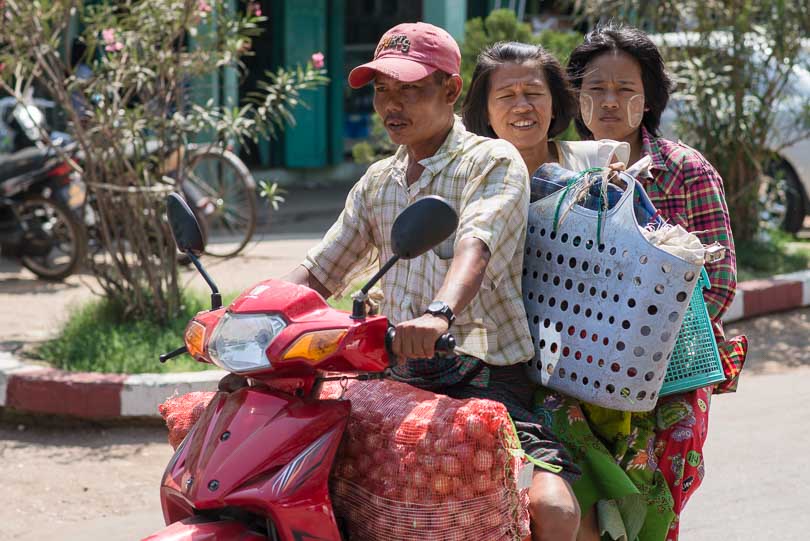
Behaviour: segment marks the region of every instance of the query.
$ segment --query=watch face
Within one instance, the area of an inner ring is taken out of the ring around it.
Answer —
[[[432,312],[437,312],[441,311],[445,308],[446,304],[444,302],[438,301],[434,301],[428,306],[428,310]]]

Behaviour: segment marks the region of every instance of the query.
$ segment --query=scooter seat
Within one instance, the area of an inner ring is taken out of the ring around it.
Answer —
[[[28,147],[14,153],[5,155],[0,155],[0,183],[26,173],[36,171],[45,166],[49,159],[53,157],[53,152],[47,149],[42,149],[35,147]]]

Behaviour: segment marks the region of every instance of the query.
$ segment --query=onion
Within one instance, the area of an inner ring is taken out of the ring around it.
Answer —
[[[374,449],[371,456],[373,461],[378,464],[382,464],[390,462],[392,457],[391,456],[387,449],[383,448]]]
[[[397,482],[398,476],[398,464],[393,461],[388,461],[383,463],[380,467],[381,471],[381,478],[386,481]]]
[[[492,480],[487,474],[482,474],[473,479],[473,487],[476,492],[480,494],[483,493],[488,493],[492,491],[494,486]]]
[[[369,454],[373,452],[381,447],[383,442],[383,438],[379,434],[372,432],[365,434],[364,442],[366,449]]]
[[[491,470],[494,464],[494,460],[492,452],[482,449],[478,449],[475,453],[473,458],[473,462],[474,468],[478,471],[483,472]]]
[[[447,530],[452,528],[452,517],[448,513],[442,512],[437,512],[432,515],[431,520],[431,525],[434,530],[440,530],[438,531]]]
[[[438,474],[433,477],[432,484],[432,488],[436,495],[442,496],[446,495],[450,493],[452,489],[452,480],[447,476],[442,474]]]
[[[340,470],[340,475],[345,479],[349,480],[353,480],[357,478],[358,474],[357,469],[354,462],[350,460],[346,460],[341,463],[339,470]]]
[[[424,471],[420,468],[415,468],[412,473],[409,480],[411,485],[415,487],[419,488],[427,486],[428,482],[428,477]]]
[[[448,452],[452,444],[451,440],[447,438],[441,437],[436,437],[438,438],[434,441],[433,452],[438,455],[443,455]]]
[[[420,491],[416,488],[412,486],[406,486],[402,492],[402,500],[405,502],[418,502],[419,500]]]
[[[485,513],[481,516],[481,521],[484,526],[488,528],[496,528],[500,526],[503,520],[502,514],[496,509],[492,509],[492,510]]]
[[[487,427],[483,420],[479,415],[474,414],[467,417],[465,423],[465,430],[469,437],[475,440],[479,440],[484,439],[487,435]]]
[[[451,427],[449,437],[450,440],[456,443],[461,443],[465,441],[467,437],[467,435],[463,427],[457,424],[456,424]]]
[[[420,461],[424,466],[428,472],[435,471],[439,463],[439,458],[432,454],[425,454],[420,457]]]
[[[356,469],[359,475],[364,475],[368,473],[372,466],[372,462],[366,459],[362,459],[358,454],[358,459],[355,463]]]
[[[464,443],[457,445],[450,451],[453,455],[457,457],[463,462],[467,462],[471,461],[474,455],[475,451],[475,446],[470,443]]]
[[[467,541],[468,538],[467,533],[459,529],[453,529],[446,532],[443,537],[443,541]]]
[[[441,471],[449,476],[456,477],[461,473],[462,469],[462,464],[460,460],[454,456],[449,455],[441,457]]]
[[[469,529],[473,527],[477,522],[477,513],[470,511],[464,511],[454,516],[454,518],[456,523],[460,528]]]
[[[467,482],[469,483],[464,483],[460,486],[455,489],[455,494],[458,499],[462,501],[468,501],[474,499],[476,495],[475,491],[471,483]]]

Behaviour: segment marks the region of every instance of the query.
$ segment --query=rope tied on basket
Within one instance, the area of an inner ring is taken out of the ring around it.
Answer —
[[[587,175],[594,173],[603,173],[608,169],[601,167],[592,167],[584,170],[568,180],[567,184],[558,200],[555,208],[552,231],[556,234],[560,222],[565,218],[565,214],[587,193],[590,187],[591,183],[585,182],[583,187],[574,199],[573,203],[566,211],[566,213],[560,218],[560,212],[563,202],[567,196],[570,189],[577,184]],[[602,215],[607,206],[606,185],[606,180],[602,176],[604,189],[600,191],[600,196],[599,207],[597,211],[597,244],[601,244]]]

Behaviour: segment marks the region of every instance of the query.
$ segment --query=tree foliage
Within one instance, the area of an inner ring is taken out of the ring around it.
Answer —
[[[3,0],[0,36],[0,88],[21,99],[32,86],[48,93],[64,111],[81,154],[71,165],[81,173],[97,215],[101,257],[93,257],[89,263],[103,291],[133,316],[167,319],[178,310],[180,300],[174,248],[163,219],[165,194],[185,178],[190,159],[183,150],[189,142],[205,137],[211,145],[225,145],[272,135],[294,120],[294,108],[301,103],[301,91],[327,83],[324,70],[311,66],[266,73],[266,78],[244,104],[200,103],[200,89],[218,79],[222,69],[242,70],[240,59],[249,53],[250,39],[259,34],[263,18],[251,3],[246,13],[232,13],[225,3],[212,0],[124,0],[100,3],[78,0]],[[74,43],[69,30],[79,20],[84,28]],[[77,45],[86,49],[83,55],[72,49]]]

